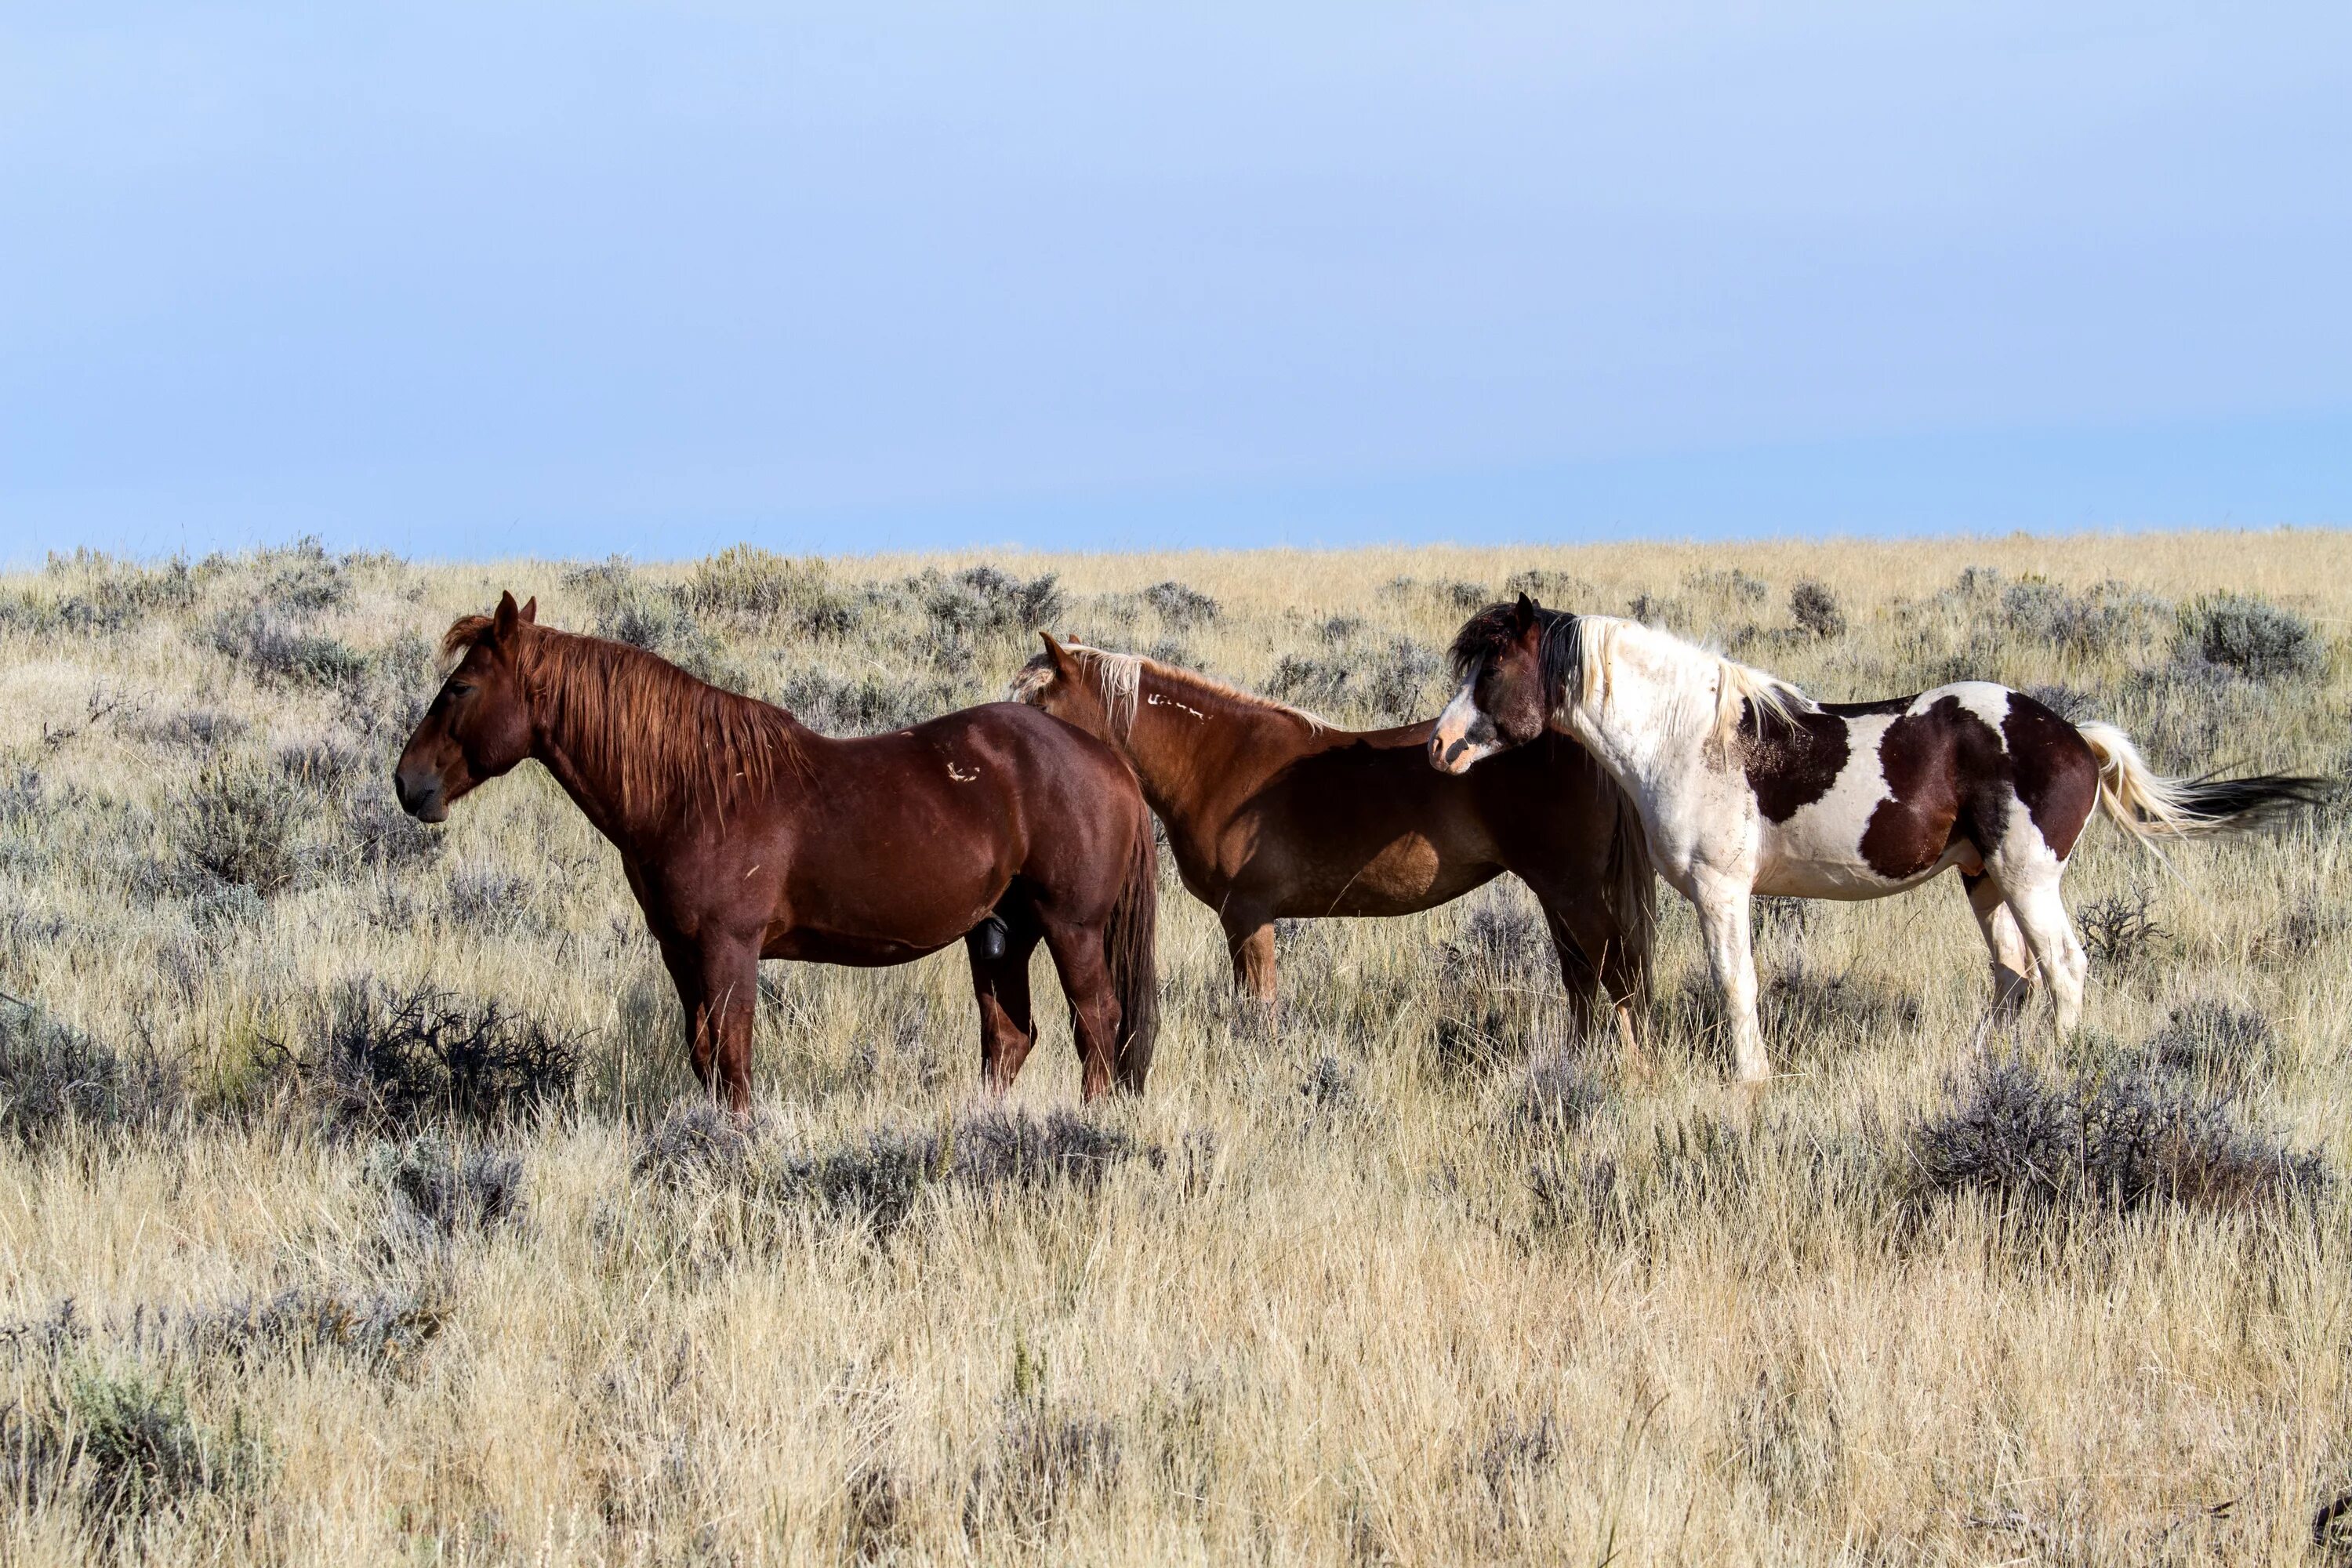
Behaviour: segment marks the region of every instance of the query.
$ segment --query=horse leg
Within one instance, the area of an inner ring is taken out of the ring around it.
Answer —
[[[758,988],[758,946],[754,943],[715,936],[704,943],[701,955],[702,1017],[695,1047],[698,1070],[731,1111],[740,1117],[749,1111],[751,1094],[750,1067]]]
[[[1064,923],[1048,919],[1044,921],[1044,936],[1069,1004],[1083,1069],[1083,1098],[1089,1102],[1108,1092],[1113,1085],[1120,1011],[1105,957],[1102,926]]]
[[[1236,993],[1270,1005],[1277,1002],[1275,927],[1271,917],[1255,910],[1244,910],[1229,907],[1220,912],[1228,942]]]
[[[1002,908],[1006,920],[1003,951],[991,954],[982,943],[967,938],[967,948],[981,1018],[982,1088],[992,1095],[1001,1095],[1010,1089],[1034,1044],[1035,1036],[1030,983],[1030,963],[1039,934],[1034,924]]]
[[[1990,954],[1994,987],[1993,1002],[1976,1035],[1979,1047],[1994,1027],[2007,1026],[2020,1012],[2032,988],[2034,964],[2015,918],[1996,882],[1988,873],[1962,873],[1962,882]]]
[[[2032,957],[2036,971],[2049,984],[2056,1026],[2062,1034],[2073,1031],[2079,1022],[2088,968],[2087,954],[2063,903],[2059,886],[2064,864],[2046,856],[2048,865],[2004,868],[1996,878]]]
[[[1634,985],[1619,935],[1592,901],[1570,896],[1554,897],[1548,889],[1537,889],[1559,960],[1570,1010],[1570,1025],[1580,1041],[1589,1039],[1601,987],[1605,984],[1612,1000],[1612,1016],[1626,1071],[1646,1077],[1649,1068],[1633,1017]]]
[[[698,950],[682,939],[662,936],[658,938],[661,953],[681,1003],[685,1045],[696,1077],[707,1093],[713,1090],[713,1056],[709,1037],[705,1026],[702,958]]]
[[[1694,899],[1712,976],[1720,995],[1731,1032],[1735,1067],[1738,1081],[1750,1086],[1763,1083],[1771,1074],[1762,1044],[1757,1009],[1758,993],[1749,924],[1749,886],[1719,877],[1696,879]]]

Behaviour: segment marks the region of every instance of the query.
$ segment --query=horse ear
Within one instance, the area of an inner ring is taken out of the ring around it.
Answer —
[[[520,619],[523,624],[535,624],[536,616],[536,601],[535,595],[523,604],[520,612]]]
[[[1039,634],[1049,658],[1057,671],[1066,675],[1073,671],[1074,662],[1066,648],[1049,633],[1040,629]]]
[[[510,591],[503,593],[492,618],[493,639],[502,642],[512,636],[523,617]]]
[[[1515,606],[1515,616],[1517,628],[1523,633],[1535,624],[1538,606],[1534,599],[1525,592],[1520,592]]]

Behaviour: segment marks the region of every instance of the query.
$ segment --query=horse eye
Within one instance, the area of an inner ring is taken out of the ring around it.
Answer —
[[[476,688],[470,683],[452,682],[447,689],[451,697],[462,697],[474,691]]]

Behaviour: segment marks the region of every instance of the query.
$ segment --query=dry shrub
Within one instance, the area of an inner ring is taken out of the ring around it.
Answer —
[[[1795,584],[1791,591],[1790,604],[1791,618],[1799,629],[1817,638],[1832,638],[1843,636],[1847,628],[1846,616],[1836,595],[1827,585],[1813,580],[1803,580]]]
[[[540,1021],[510,1013],[496,1001],[474,1005],[425,985],[396,992],[365,978],[342,984],[312,1007],[306,1038],[299,1049],[272,1040],[271,1074],[279,1081],[279,1096],[298,1118],[336,1136],[407,1131],[443,1121],[482,1126],[502,1125],[570,1101],[579,1072],[579,1044]]]
[[[1909,1140],[1918,1196],[1981,1192],[2017,1213],[2125,1212],[2160,1203],[2232,1210],[2315,1198],[2327,1187],[2328,1175],[2317,1152],[2292,1151],[2237,1119],[2233,1103],[2128,1069],[2060,1080],[2012,1058],[2000,1058],[1950,1089],[1945,1107],[1915,1128]]]
[[[1039,1119],[1025,1112],[983,1111],[938,1129],[886,1125],[870,1129],[844,1146],[825,1152],[785,1152],[757,1122],[747,1125],[701,1101],[687,1101],[676,1106],[641,1139],[635,1163],[637,1172],[669,1188],[729,1185],[777,1208],[805,1210],[865,1226],[885,1239],[902,1228],[934,1188],[981,1194],[1037,1194],[1055,1189],[1092,1190],[1114,1166],[1138,1157],[1157,1171],[1166,1164],[1163,1151],[1077,1115],[1057,1110]]]
[[[2103,967],[2131,968],[2158,956],[2168,935],[2152,915],[2153,895],[2145,889],[2106,896],[2085,903],[2076,911],[2076,924],[2089,956]]]
[[[2326,672],[2326,644],[2310,620],[2255,595],[2224,593],[2202,596],[2190,604],[2181,614],[2182,651],[2259,682],[2314,679]]]
[[[1141,595],[1170,628],[1180,632],[1191,630],[1215,622],[1220,613],[1220,605],[1213,597],[1174,580],[1167,580],[1146,588]]]
[[[11,998],[0,998],[0,1135],[29,1148],[45,1145],[78,1127],[119,1133],[154,1126],[184,1103],[184,1088],[178,1068],[146,1047],[122,1051],[58,1021],[36,1005]]]

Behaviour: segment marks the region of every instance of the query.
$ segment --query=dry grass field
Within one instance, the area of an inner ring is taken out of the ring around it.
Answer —
[[[628,637],[835,731],[886,727],[1003,692],[1037,626],[1192,664],[1353,723],[1435,711],[1442,648],[1467,608],[1526,582],[1549,604],[1654,617],[1835,698],[1906,693],[1965,672],[2124,724],[2164,768],[2352,772],[2352,541],[2294,531],[1911,542],[1192,554],[435,566],[298,549],[170,566],[69,558],[0,578],[0,1561],[272,1562],[2317,1563],[2351,1551],[2312,1525],[2352,1472],[2352,811],[2172,854],[2172,870],[2095,826],[2067,884],[2095,950],[2085,1030],[1972,1047],[1986,964],[1957,881],[1873,905],[1771,905],[1759,921],[1775,1083],[1752,1100],[1728,1087],[1688,910],[1665,895],[1651,1078],[1560,1035],[1557,972],[1516,884],[1413,920],[1286,927],[1278,1019],[1235,1005],[1215,922],[1166,878],[1160,960],[1168,1020],[1149,1094],[1081,1116],[1066,1026],[1041,975],[1046,1037],[1004,1114],[974,1103],[977,1029],[961,952],[878,973],[768,964],[749,1132],[694,1110],[671,991],[607,847],[536,765],[486,788],[430,830],[394,809],[389,763],[435,685],[433,640],[510,586],[553,625]]]

